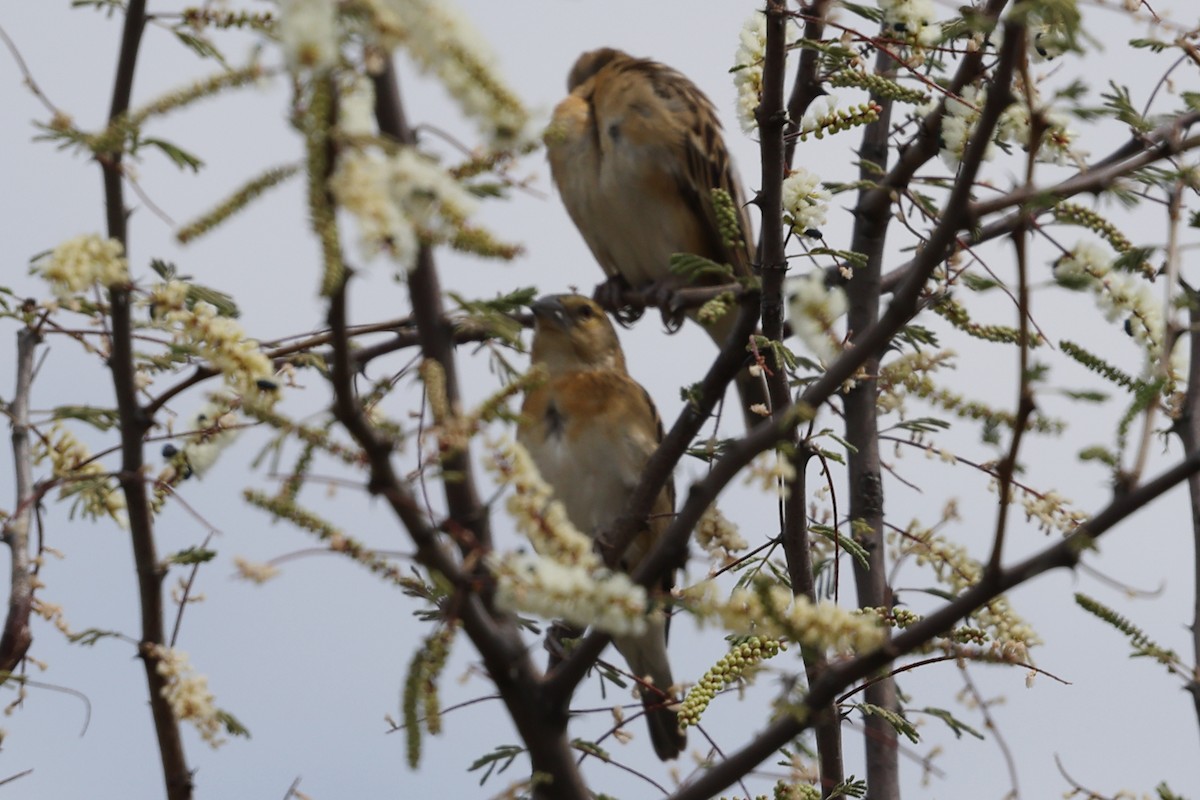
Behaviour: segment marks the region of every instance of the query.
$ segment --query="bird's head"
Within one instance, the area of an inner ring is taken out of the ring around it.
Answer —
[[[530,306],[535,318],[532,357],[533,362],[545,364],[551,374],[577,370],[610,369],[625,372],[625,360],[614,327],[601,307],[591,299],[577,294],[545,295]]]
[[[630,56],[622,51],[611,48],[601,48],[583,53],[575,62],[568,76],[567,88],[570,93],[614,60],[631,60]]]

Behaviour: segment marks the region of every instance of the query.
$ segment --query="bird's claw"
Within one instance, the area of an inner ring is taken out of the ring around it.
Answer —
[[[624,327],[628,327],[641,318],[645,310],[627,305],[624,300],[624,294],[631,288],[628,282],[620,275],[609,276],[606,281],[595,288],[592,299],[603,308],[610,312],[616,321]]]
[[[663,324],[667,332],[672,334],[678,331],[681,327],[685,318],[682,300],[673,287],[664,283],[660,283],[655,286],[650,294],[651,303],[659,308]]]

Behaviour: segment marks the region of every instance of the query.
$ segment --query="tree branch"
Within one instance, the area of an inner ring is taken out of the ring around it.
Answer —
[[[460,549],[470,566],[467,572],[454,565],[447,577],[457,576],[455,602],[465,630],[480,654],[530,754],[534,774],[548,776],[551,784],[535,786],[534,797],[576,798],[583,800],[590,797],[566,736],[567,718],[566,702],[548,703],[542,690],[541,675],[533,663],[515,626],[507,615],[495,616],[490,606],[491,578],[480,556],[491,548],[489,519],[475,489],[468,451],[446,455],[443,461],[443,482],[450,517],[444,524],[457,533]],[[419,553],[450,569],[449,558],[410,493],[404,489],[390,462],[390,444],[375,435],[353,394],[351,363],[347,332],[345,281],[331,297],[329,323],[334,335],[334,376],[338,418],[368,455],[371,466],[370,490],[383,495],[417,542]],[[407,282],[422,355],[441,364],[445,374],[446,394],[453,411],[461,410],[452,328],[443,312],[437,274],[430,249],[422,244],[417,266]],[[382,133],[410,146],[416,139],[404,115],[393,66],[389,59],[375,80],[377,120]]]
[[[1189,365],[1186,391],[1180,414],[1173,430],[1179,437],[1187,452],[1194,452],[1200,444],[1200,338],[1196,332],[1200,327],[1200,295],[1189,287],[1184,287],[1187,294],[1190,327],[1189,342]],[[1200,473],[1188,477],[1188,486],[1193,536],[1194,599],[1193,606],[1193,620],[1190,628],[1193,648],[1193,676],[1184,688],[1191,694],[1198,722],[1200,722]]]
[[[794,713],[771,722],[765,730],[744,747],[708,770],[697,779],[670,796],[669,800],[705,800],[718,794],[809,727],[813,710],[830,702],[849,687],[885,668],[898,657],[916,650],[949,630],[960,620],[1005,592],[1053,569],[1074,567],[1097,539],[1122,521],[1189,477],[1200,473],[1200,449],[1191,452],[1178,464],[1128,494],[1116,498],[1103,510],[1060,541],[1029,558],[982,580],[949,603],[898,634],[881,648],[829,668],[812,686],[801,707]]]
[[[793,162],[801,121],[806,110],[816,98],[826,93],[817,75],[821,54],[816,48],[802,48],[794,82],[787,106],[787,127],[785,131],[786,146],[784,156],[785,167],[790,167]],[[809,42],[817,42],[823,37],[826,18],[833,0],[815,0],[806,8],[801,1],[800,17],[805,21],[803,39]]]
[[[158,648],[165,645],[162,581],[166,573],[157,556],[143,466],[143,439],[151,420],[138,405],[132,341],[131,294],[127,286],[114,286],[109,291],[112,337],[110,364],[120,421],[122,462],[119,476],[127,507],[139,591],[142,625],[139,652],[145,671],[168,800],[185,800],[192,796],[192,780],[182,745],[178,723],[164,693],[166,678],[158,672]],[[146,20],[145,0],[130,0],[127,6],[109,117],[110,127],[126,114],[129,106],[139,47]],[[128,257],[127,211],[124,205],[122,151],[97,155],[103,174],[108,237],[120,241]]]
[[[11,438],[16,488],[15,510],[3,527],[3,542],[11,552],[9,605],[0,642],[0,685],[16,670],[32,643],[32,635],[29,623],[33,602],[34,580],[29,553],[29,533],[36,503],[32,468],[33,460],[29,439],[30,426],[29,409],[37,346],[41,338],[33,328],[27,327],[17,332],[17,360],[16,381],[12,399],[6,409],[12,428]]]

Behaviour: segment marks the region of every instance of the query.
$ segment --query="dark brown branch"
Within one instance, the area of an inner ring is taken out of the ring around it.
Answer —
[[[1017,467],[1021,443],[1035,406],[1031,385],[1032,376],[1029,365],[1030,333],[1030,297],[1028,277],[1028,240],[1032,220],[1026,215],[1025,223],[1018,225],[1012,236],[1016,253],[1018,283],[1017,304],[1019,331],[1019,382],[1017,408],[1014,416],[1013,433],[1008,451],[997,467],[999,504],[992,550],[986,568],[991,573],[1001,568],[1013,482]],[[1028,150],[1026,161],[1025,187],[1033,184],[1038,148],[1046,126],[1032,105],[1032,98],[1026,97],[1030,115],[1030,141],[1034,143]],[[1019,48],[1018,60],[1022,68],[1022,78],[1026,85],[1032,85],[1024,45]]]
[[[1073,568],[1095,540],[1175,486],[1200,472],[1200,451],[1192,451],[1180,463],[1126,495],[1116,498],[1103,510],[1062,540],[1027,559],[984,579],[941,608],[898,634],[883,647],[843,663],[831,666],[821,678],[811,686],[800,713],[776,719],[749,744],[715,765],[693,782],[681,788],[668,800],[705,800],[718,794],[809,727],[809,722],[802,720],[803,713],[824,706],[848,688],[885,668],[898,657],[918,649],[935,638],[946,633],[960,620],[1005,592],[1049,571],[1060,568]]]
[[[982,74],[984,52],[981,50],[965,54],[941,102],[920,122],[917,135],[905,145],[895,166],[871,189],[861,194],[855,212],[857,217],[875,218],[889,215],[893,192],[906,188],[919,169],[938,154],[941,122],[946,112],[946,97],[959,95],[963,89]],[[979,12],[980,17],[995,22],[1009,0],[990,0]],[[878,161],[877,154],[862,150],[859,157]],[[885,101],[873,94],[872,99],[882,105]],[[879,55],[882,60],[891,60],[882,50]],[[881,130],[888,131],[885,124]],[[874,180],[876,176],[871,174],[870,179]],[[880,122],[885,119],[881,113]]]
[[[784,0],[768,0],[766,11],[766,39],[763,72],[763,91],[756,115],[760,137],[761,170],[760,189],[755,201],[761,212],[762,221],[759,248],[762,282],[761,315],[763,334],[768,340],[777,341],[782,338],[784,307],[782,287],[788,266],[784,249],[782,195],[782,183],[784,176],[784,150],[783,133],[787,120],[784,104],[784,86],[786,59],[785,28],[788,22]],[[783,411],[789,399],[786,378],[781,364],[772,364],[775,379],[768,379],[774,411]]]
[[[931,237],[932,246],[923,251],[911,276],[898,292],[884,315],[859,338],[857,345],[843,353],[822,376],[805,390],[793,412],[784,418],[765,421],[732,446],[714,465],[706,477],[689,488],[686,501],[655,547],[643,560],[632,577],[643,586],[650,586],[672,567],[698,519],[719,493],[755,456],[794,435],[796,425],[806,417],[807,410],[817,408],[841,388],[844,382],[855,374],[872,354],[881,352],[894,335],[918,310],[922,286],[941,260],[936,256],[966,224],[966,199],[986,150],[987,143],[1002,111],[1008,104],[1008,93],[1002,88],[991,93],[980,117],[977,136],[968,147],[962,163],[961,178],[949,197],[940,222]],[[570,667],[581,671],[597,655],[607,638],[591,633],[561,666],[564,682],[575,676],[564,669]],[[1024,29],[1014,26],[1002,49],[998,75],[1004,88],[1011,79],[1016,52],[1011,38],[1024,35]],[[813,704],[817,709],[833,698],[832,694]],[[683,422],[682,417],[673,430],[673,435]],[[651,462],[662,454],[665,442]],[[550,680],[560,679],[557,670]]]
[[[787,106],[788,124],[785,133],[786,146],[784,155],[785,167],[790,167],[793,162],[801,121],[805,112],[814,100],[825,93],[817,74],[821,53],[813,48],[803,48],[801,53],[794,82]],[[814,0],[810,6],[801,8],[800,14],[805,21],[803,40],[815,42],[823,38],[826,17],[832,4],[831,0]]]
[[[1060,183],[1047,187],[1022,187],[996,198],[971,204],[966,218],[975,220],[1025,204],[1037,204],[1039,208],[1028,208],[1010,213],[979,228],[973,228],[941,256],[947,258],[960,245],[970,247],[1013,233],[1020,226],[1050,213],[1055,203],[1083,194],[1102,192],[1116,180],[1160,160],[1200,147],[1200,136],[1181,140],[1176,134],[1200,121],[1200,113],[1190,112],[1166,122],[1144,138],[1145,148],[1130,153],[1128,144],[1116,152],[1126,152],[1122,158],[1116,158],[1114,153]],[[882,290],[892,293],[911,276],[916,263],[915,259],[894,269],[882,277]],[[843,283],[835,268],[828,273],[832,283]]]
[[[113,379],[120,422],[122,460],[120,479],[126,502],[141,605],[141,640],[139,650],[145,672],[168,800],[184,800],[192,796],[192,780],[182,745],[178,723],[164,695],[166,679],[157,669],[160,659],[158,648],[164,646],[164,618],[162,582],[166,572],[158,560],[146,485],[143,476],[143,438],[151,422],[138,403],[135,379],[130,288],[117,286],[109,290],[112,344],[109,364]],[[110,126],[126,114],[129,106],[137,58],[145,22],[145,0],[130,0],[127,6],[109,117]],[[128,256],[127,213],[124,202],[122,152],[98,154],[102,166],[108,236],[120,242]]]
[[[803,49],[785,115],[782,105],[785,62],[785,3],[768,3],[763,98],[758,111],[762,168],[762,189],[757,199],[763,220],[759,251],[762,263],[763,287],[762,319],[764,335],[771,340],[784,339],[782,282],[787,270],[782,223],[782,181],[793,158],[799,124],[805,109],[823,91],[817,79],[820,52],[812,49]],[[802,594],[815,602],[806,505],[807,500],[805,472],[812,451],[800,444],[793,462],[797,475],[784,508],[782,546],[794,594]],[[816,734],[822,794],[826,795],[844,780],[840,715],[832,702],[816,712]],[[778,363],[768,381],[773,414],[785,413],[791,405],[791,394],[784,365]],[[804,39],[820,40],[830,0],[817,0],[805,20]],[[803,658],[809,684],[818,679],[827,665],[822,654],[805,651]]]
[[[445,374],[445,393],[451,410],[456,413],[461,411],[461,394],[455,360],[453,327],[444,314],[438,275],[430,246],[420,245],[416,267],[409,275],[408,284],[412,314],[416,324],[417,336],[423,356],[440,364]],[[457,479],[443,481],[451,521],[471,532],[473,542],[464,546],[464,550],[475,547],[491,549],[490,523],[478,495],[468,451],[448,455],[443,464],[444,472],[456,475]],[[406,119],[393,66],[388,61],[383,70],[373,78],[376,98],[376,116],[382,134],[406,145],[415,146],[416,136]]]
[[[6,408],[12,428],[11,438],[16,489],[15,510],[3,526],[3,541],[10,551],[10,582],[9,605],[0,642],[0,683],[6,681],[23,659],[33,640],[29,622],[33,604],[34,582],[29,550],[29,533],[36,503],[32,469],[33,459],[30,443],[29,405],[34,374],[35,356],[40,337],[33,328],[26,327],[17,332],[17,361],[16,380],[12,399]]]
[[[793,595],[806,597],[813,604],[817,603],[811,554],[806,503],[808,502],[806,469],[813,456],[812,450],[802,442],[798,447],[793,462],[796,476],[785,504],[785,518],[782,543]],[[826,796],[845,779],[840,716],[835,702],[815,710],[813,719],[820,772],[820,785],[822,796]],[[817,681],[828,667],[824,654],[813,648],[801,648],[807,679],[810,686]]]
[[[1183,443],[1186,451],[1194,452],[1200,442],[1200,338],[1196,332],[1200,327],[1200,296],[1193,290],[1187,288],[1189,319],[1192,331],[1189,335],[1189,364],[1187,386],[1181,414],[1173,429]],[[1200,670],[1200,474],[1188,477],[1188,486],[1193,534],[1194,602],[1191,629],[1193,649],[1193,670]],[[1200,722],[1200,672],[1195,672],[1185,688],[1191,694],[1198,722]]]
[[[443,480],[449,515],[445,526],[456,532],[464,558],[471,562],[470,573],[459,575],[453,605],[461,616],[464,629],[483,658],[484,663],[528,749],[534,773],[550,777],[552,784],[535,788],[534,797],[576,798],[583,800],[590,797],[567,739],[567,697],[556,703],[546,702],[540,673],[534,665],[510,616],[494,616],[490,607],[490,579],[480,555],[491,549],[489,519],[474,487],[473,470],[466,450],[444,458],[443,473],[455,476]],[[449,558],[424,518],[422,511],[391,467],[389,444],[375,435],[353,394],[351,363],[347,334],[346,287],[344,281],[331,298],[329,324],[334,333],[336,414],[367,453],[371,463],[371,490],[384,496],[417,542],[419,554],[434,558],[447,567]],[[408,284],[419,343],[424,357],[438,362],[444,370],[447,397],[453,410],[460,410],[460,399],[452,327],[443,312],[437,274],[429,247],[422,246]],[[376,114],[382,133],[406,144],[415,144],[415,137],[405,117],[393,66],[389,60],[375,80]],[[463,572],[456,565],[450,575]]]

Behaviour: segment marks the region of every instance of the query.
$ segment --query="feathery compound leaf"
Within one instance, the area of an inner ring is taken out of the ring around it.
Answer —
[[[1135,379],[1123,371],[1113,366],[1098,356],[1086,350],[1076,343],[1066,340],[1060,340],[1059,347],[1062,352],[1086,368],[1118,386],[1131,391],[1137,391],[1143,382]]]
[[[165,154],[179,169],[189,169],[193,172],[199,172],[200,168],[204,166],[204,161],[198,157],[167,141],[156,138],[144,138],[139,141],[141,145],[155,147]]]
[[[870,570],[869,554],[859,543],[852,538],[844,535],[833,528],[825,525],[814,524],[809,527],[811,532],[828,540],[849,553],[864,570]]]
[[[508,294],[489,299],[468,299],[455,292],[448,292],[449,296],[468,317],[487,332],[511,344],[518,343],[522,327],[511,315],[529,306],[537,296],[537,287],[523,287]]]
[[[831,800],[841,797],[862,798],[866,796],[867,790],[867,785],[865,780],[858,780],[853,776],[849,776],[846,780],[834,787],[827,796],[827,800]]]
[[[227,733],[231,735],[249,739],[251,736],[249,729],[232,714],[226,710],[218,709],[216,713],[217,718],[221,723]]]
[[[214,550],[197,547],[192,547],[169,555],[166,560],[169,563],[179,565],[193,565],[205,563],[213,560],[218,553]]]
[[[519,755],[526,752],[526,748],[514,745],[499,745],[491,752],[477,759],[468,767],[468,771],[485,770],[479,784],[481,787],[488,780],[494,771],[498,774],[503,773]]]
[[[962,734],[966,733],[978,739],[983,740],[985,739],[984,735],[965,723],[957,719],[948,710],[932,707],[925,707],[919,711],[935,717],[941,720],[950,728],[957,738],[962,738]]]
[[[1170,674],[1185,674],[1186,670],[1181,669],[1181,663],[1179,657],[1175,652],[1156,643],[1141,629],[1125,617],[1091,597],[1077,592],[1075,598],[1077,605],[1118,630],[1129,639],[1134,651],[1131,657],[1150,657],[1167,667]]]
[[[68,419],[74,419],[88,424],[101,431],[107,431],[113,428],[119,421],[119,415],[116,409],[77,405],[66,405],[55,407],[52,412],[52,417],[57,420]]]
[[[852,706],[862,711],[864,715],[873,715],[879,717],[888,723],[898,733],[903,735],[915,744],[920,743],[920,737],[912,723],[898,713],[870,703],[859,703]]]

